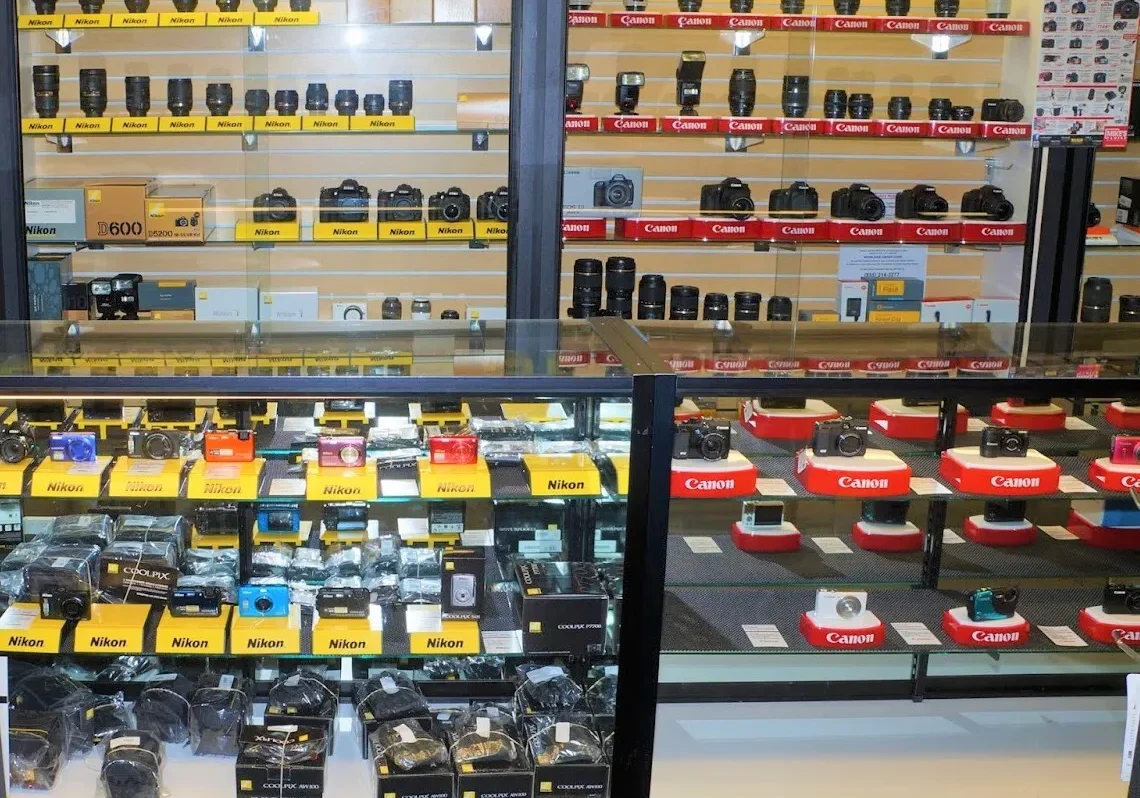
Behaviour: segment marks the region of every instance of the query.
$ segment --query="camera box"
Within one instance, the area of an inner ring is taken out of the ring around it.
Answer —
[[[390,766],[385,753],[381,750],[379,741],[369,739],[369,757],[371,761],[369,770],[376,798],[452,798],[454,787],[454,777],[450,766],[441,766],[410,773],[393,772],[394,768]]]
[[[444,551],[442,557],[442,581],[441,590],[442,614],[444,618],[477,619],[482,613],[484,597],[485,573],[485,559],[482,549],[474,548],[452,548]]]
[[[562,559],[565,551],[565,540],[562,530],[565,508],[555,504],[542,504],[534,505],[509,503],[496,506],[494,516],[494,543],[497,556],[504,562],[514,554],[533,559]]]
[[[63,316],[65,320],[74,321],[88,320],[90,316],[90,301],[88,283],[72,283],[62,285],[62,298]]]
[[[45,254],[36,256],[28,260],[29,320],[62,320],[64,311],[63,288],[72,278],[71,255],[51,255]]]
[[[78,242],[85,241],[87,237],[85,218],[85,182],[77,180],[36,178],[27,182],[25,186],[25,234],[28,241],[55,241]]]
[[[281,706],[267,705],[265,713],[265,722],[269,725],[288,724],[319,729],[325,733],[327,741],[327,755],[332,756],[335,750],[336,726],[336,710],[339,700],[339,684],[322,679],[322,683],[338,698],[333,704],[332,713],[325,715],[301,714],[292,706]]]
[[[139,301],[139,307],[141,311],[194,311],[196,303],[195,296],[196,282],[192,280],[165,280],[159,281],[145,280],[140,284]]]
[[[921,300],[924,295],[924,281],[916,279],[876,279],[868,281],[868,300],[883,300],[902,301]]]
[[[920,320],[924,322],[949,323],[968,323],[973,321],[974,305],[974,300],[969,298],[943,298],[941,299],[926,299],[922,301]]]
[[[147,222],[146,199],[153,185],[153,181],[147,178],[126,178],[122,179],[86,183],[85,191],[85,217],[86,237],[87,241],[145,242]]]
[[[480,23],[510,23],[512,11],[512,0],[476,0],[476,21]]]
[[[434,0],[433,7],[433,22],[476,22],[476,0]]]
[[[259,744],[268,746],[281,745],[282,732],[273,733],[275,729],[288,729],[288,740],[302,745],[312,735],[324,735],[325,731],[321,728],[293,725],[291,721],[288,727],[245,725],[241,732],[241,751],[238,755],[235,768],[237,796],[276,796],[281,795],[318,797],[323,794],[325,779],[326,752],[322,750],[316,758],[293,764],[282,764],[261,758],[251,753],[251,748]]]
[[[516,576],[522,595],[520,607],[524,652],[528,654],[550,654],[581,655],[601,652],[605,643],[609,600],[593,563],[543,562],[524,562],[516,565]]]
[[[1018,323],[1020,308],[1020,299],[1011,299],[979,298],[974,301],[971,321],[983,323]]]
[[[1140,81],[1134,80],[1131,87],[1130,94],[1130,104],[1127,134],[1129,139],[1134,139],[1140,137]]]
[[[531,798],[534,793],[534,772],[526,769],[487,769],[476,764],[469,764],[461,767],[457,776],[457,795],[467,798]]]
[[[196,288],[195,314],[197,319],[205,321],[246,321],[257,320],[259,311],[258,298],[258,287],[237,286],[231,287]]]
[[[318,291],[314,288],[291,291],[265,291],[260,294],[260,320],[265,321],[278,321],[305,322],[318,320]]]
[[[836,309],[842,322],[865,322],[869,296],[869,284],[864,281],[845,281],[839,281],[839,290]]]
[[[395,23],[429,23],[433,21],[433,0],[390,0],[390,22]]]
[[[1118,198],[1116,216],[1116,222],[1130,228],[1140,229],[1140,178],[1121,177],[1119,183]]]
[[[643,170],[638,167],[624,167],[568,168],[564,171],[563,204],[572,216],[576,210],[581,215],[606,216],[626,216],[631,211],[641,211],[643,195]]]
[[[351,24],[385,24],[391,22],[391,0],[346,0],[346,23]]]
[[[799,321],[808,322],[840,322],[840,316],[836,311],[826,310],[821,310],[799,309],[797,316]]]
[[[876,300],[872,299],[868,301],[867,321],[879,323],[916,323],[920,320],[922,303],[918,300]]]
[[[215,228],[214,187],[202,185],[154,186],[149,190],[146,201],[146,243],[172,243],[185,244],[204,243]]]

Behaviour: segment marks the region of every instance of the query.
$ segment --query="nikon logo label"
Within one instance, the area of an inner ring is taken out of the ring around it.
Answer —
[[[562,479],[550,479],[547,483],[547,489],[553,491],[564,491],[585,490],[585,481],[574,481]]]
[[[80,131],[91,130],[100,130],[103,126],[101,121],[95,120],[91,121],[78,119],[72,122],[73,128]]]
[[[29,29],[42,28],[48,28],[55,27],[53,20],[34,17],[23,21],[22,20],[21,26]]]
[[[70,24],[74,27],[80,28],[85,27],[104,27],[104,21],[98,18],[104,15],[94,14],[92,15],[83,15],[72,17]]]
[[[338,496],[342,497],[359,495],[362,491],[358,488],[341,485],[326,485],[322,491],[322,495],[327,496]]]
[[[301,22],[301,17],[297,15],[283,14],[278,14],[273,19],[274,23],[279,24],[297,24]]]
[[[284,234],[282,230],[271,228],[262,228],[258,227],[254,229],[254,235],[261,237],[279,237]]]
[[[168,18],[170,24],[181,25],[192,25],[196,24],[198,20],[193,15],[180,15],[176,14],[169,17]]]
[[[28,121],[26,125],[28,130],[33,131],[51,131],[54,125],[51,121],[32,120],[34,121]]]
[[[61,493],[80,493],[83,489],[82,485],[60,481],[49,482],[46,488],[48,492]]]
[[[276,128],[283,129],[287,129],[293,126],[293,119],[280,119],[264,118],[264,127],[268,129]]]
[[[198,639],[186,637],[176,637],[171,640],[171,647],[177,649],[204,649],[209,645],[207,640]]]
[[[462,235],[467,233],[464,229],[457,227],[449,227],[441,226],[436,229],[439,234]]]
[[[126,491],[134,493],[159,493],[162,489],[162,485],[153,483],[137,481],[128,481],[125,486]]]
[[[242,128],[243,124],[242,120],[228,119],[216,118],[213,123],[218,129],[232,129],[236,130]]]
[[[449,482],[443,482],[439,484],[438,490],[442,493],[475,493],[475,486],[472,484]]]
[[[429,637],[427,641],[427,649],[458,649],[463,647],[463,641],[444,638]]]
[[[315,128],[336,128],[340,126],[340,123],[338,119],[324,119],[317,117],[311,118],[311,126]]]
[[[130,119],[124,119],[119,123],[122,130],[147,130],[150,128],[150,124],[146,120]]]
[[[206,495],[214,495],[227,496],[240,494],[241,490],[241,486],[237,484],[222,483],[216,482],[209,482],[205,484],[203,491]]]
[[[90,646],[97,648],[121,648],[126,647],[128,641],[124,638],[114,638],[103,636],[90,638]]]
[[[26,236],[53,236],[57,235],[57,229],[58,228],[38,225],[26,225]]]
[[[10,647],[37,648],[45,648],[45,641],[41,639],[35,639],[21,635],[12,635],[8,637],[7,644]]]
[[[416,231],[407,228],[394,227],[386,229],[386,233],[391,236],[414,236]]]
[[[284,649],[284,640],[272,640],[261,638],[250,638],[247,643],[247,647],[251,649]]]
[[[214,18],[216,24],[223,25],[242,25],[247,23],[247,21],[241,14],[231,14],[219,13]]]
[[[173,118],[167,123],[171,129],[184,129],[188,130],[197,128],[197,120],[189,120]]]
[[[144,15],[127,14],[120,17],[117,21],[118,25],[124,27],[144,27],[148,25],[147,20]]]
[[[365,641],[342,639],[338,638],[334,638],[329,640],[329,649],[336,651],[361,650],[365,649]]]
[[[338,236],[349,236],[353,237],[361,235],[364,231],[350,228],[333,228],[332,234]]]

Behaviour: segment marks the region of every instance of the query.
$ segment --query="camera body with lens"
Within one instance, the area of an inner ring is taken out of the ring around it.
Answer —
[[[428,219],[432,221],[453,222],[468,221],[471,217],[471,198],[459,188],[453,186],[443,192],[438,192],[430,196],[428,200]]]
[[[675,424],[673,451],[673,459],[715,461],[727,459],[731,448],[731,426],[727,423],[701,419],[691,419]]]
[[[238,612],[240,617],[288,617],[290,611],[289,594],[289,587],[285,585],[241,585],[238,591]]]
[[[632,207],[635,199],[635,187],[633,181],[622,174],[614,174],[610,179],[595,182],[594,187],[593,202],[595,207],[602,207],[625,208]]]
[[[399,184],[395,190],[389,191],[380,190],[377,194],[378,221],[385,222],[423,222],[423,209],[424,203],[422,191],[408,184]]]
[[[861,515],[863,521],[874,524],[894,526],[901,526],[906,524],[910,505],[909,501],[867,501],[862,504]]]
[[[40,596],[40,614],[42,619],[71,621],[86,620],[91,618],[91,594],[86,591],[60,589],[42,592]]]
[[[700,201],[701,215],[728,217],[741,221],[747,220],[753,216],[755,208],[749,185],[734,177],[729,177],[719,183],[702,186]]]
[[[1025,522],[1027,503],[1023,500],[1014,500],[1012,501],[989,501],[985,503],[983,513],[983,520],[988,523],[1000,523]]]
[[[495,190],[485,192],[478,197],[476,203],[476,219],[490,221],[507,222],[509,218],[509,211],[510,193],[505,185]]]
[[[94,462],[96,458],[96,434],[91,432],[52,432],[49,437],[49,455],[51,460],[67,462]]]
[[[975,622],[982,622],[1009,619],[1015,614],[1020,592],[1016,587],[1000,588],[994,588],[986,587],[977,589],[969,592],[966,597],[966,606],[969,619]]]
[[[261,194],[254,198],[253,222],[257,224],[276,223],[295,223],[297,219],[297,200],[283,188],[277,187],[270,192]]]
[[[981,434],[980,455],[986,458],[1011,457],[1026,457],[1029,449],[1029,435],[1027,431],[990,426],[984,429]]]
[[[1019,122],[1024,118],[1025,108],[1019,100],[1011,98],[985,98],[982,103],[980,121],[999,122]]]
[[[185,433],[174,431],[150,430],[131,430],[128,436],[128,457],[136,459],[167,460],[179,458],[185,454],[189,447],[190,439]]]
[[[1102,601],[1102,608],[1105,613],[1115,615],[1133,615],[1140,614],[1140,585],[1115,585],[1110,583],[1105,585]]]
[[[321,188],[319,196],[319,213],[318,218],[321,223],[358,223],[367,222],[369,218],[369,205],[371,197],[368,189],[352,179],[346,179],[337,187]]]
[[[794,181],[790,186],[770,191],[768,213],[771,218],[809,219],[817,217],[819,209],[819,198],[817,190],[805,182],[801,181]]]
[[[839,189],[833,192],[831,202],[831,214],[833,218],[852,219],[868,222],[878,221],[884,217],[886,211],[885,204],[866,184],[855,183],[848,187]]]
[[[1113,4],[1113,16],[1123,19],[1135,19],[1140,18],[1140,4],[1134,0],[1119,0]]]
[[[11,464],[19,463],[35,453],[35,445],[33,436],[29,428],[21,428],[17,427],[6,429],[0,433],[0,462]]]
[[[815,426],[811,444],[814,454],[819,457],[857,457],[865,454],[868,429],[865,425],[858,425],[849,416],[831,421],[818,422]]]
[[[933,186],[925,184],[919,184],[896,194],[895,217],[899,219],[943,219],[949,211],[949,203],[939,195]]]
[[[992,185],[987,185],[967,191],[962,197],[961,210],[963,215],[982,216],[988,221],[997,222],[1002,222],[1010,220],[1014,213],[1014,208],[1001,189]]]

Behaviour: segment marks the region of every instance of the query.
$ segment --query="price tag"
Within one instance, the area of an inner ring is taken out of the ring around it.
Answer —
[[[226,480],[234,480],[240,478],[242,471],[241,466],[236,464],[216,463],[207,463],[205,467],[204,477],[207,479]]]
[[[282,420],[281,429],[287,432],[308,432],[315,429],[315,423],[312,418],[298,417],[287,417]]]
[[[80,462],[72,464],[68,470],[68,474],[74,476],[84,476],[97,475],[102,473],[106,466],[106,462],[94,461],[96,462]]]
[[[128,473],[134,476],[155,476],[163,473],[165,469],[165,461],[141,460],[135,460],[128,464]]]
[[[934,635],[926,625],[920,622],[895,622],[890,624],[908,645],[919,646],[936,646],[941,645],[941,641]]]
[[[465,547],[489,547],[494,545],[494,534],[493,530],[466,530],[461,533],[461,544]]]
[[[1127,712],[1124,736],[1121,775],[1121,781],[1128,783],[1131,779],[1133,758],[1136,746],[1138,730],[1140,726],[1140,674],[1133,673],[1126,676]]]
[[[304,479],[294,478],[276,478],[271,481],[268,495],[272,497],[291,496],[303,496],[306,491],[306,483]]]
[[[1073,629],[1067,626],[1038,626],[1037,628],[1043,633],[1056,645],[1066,647],[1087,647],[1088,643],[1075,633]]]
[[[963,544],[967,541],[963,538],[951,529],[944,529],[942,541],[944,545]]]
[[[406,609],[406,628],[409,633],[426,633],[437,634],[442,631],[441,605],[408,605]]]
[[[825,554],[850,554],[854,552],[845,544],[843,540],[837,537],[811,537],[812,542]]]
[[[685,537],[684,540],[690,549],[694,554],[721,554],[722,550],[715,540],[710,537]]]
[[[756,480],[756,490],[763,495],[776,496],[796,496],[795,492],[785,480],[777,478],[761,478]]]
[[[946,487],[933,478],[912,477],[910,481],[910,487],[913,492],[919,495],[948,495],[952,492]]]
[[[489,717],[476,717],[476,734],[484,738],[489,738],[491,731],[491,723]]]
[[[486,654],[506,655],[523,653],[522,640],[522,630],[508,631],[482,631],[483,648]]]
[[[567,722],[557,722],[555,725],[555,743],[565,744],[570,742],[570,724]]]
[[[395,729],[404,744],[409,744],[415,742],[416,737],[413,731],[406,724],[400,724]]]
[[[1075,477],[1068,475],[1062,475],[1059,481],[1059,490],[1064,493],[1097,493],[1096,489],[1082,482]]]
[[[1039,529],[1051,538],[1061,541],[1079,540],[1078,536],[1069,531],[1064,526],[1050,525],[1048,526],[1040,526]]]
[[[1075,417],[1066,417],[1064,426],[1066,430],[1075,431],[1082,431],[1095,430],[1094,426],[1083,419]]]
[[[0,629],[29,629],[40,617],[40,612],[36,609],[27,609],[23,607],[11,606],[4,613],[0,621]]]
[[[754,648],[788,648],[788,644],[775,625],[769,624],[744,624],[742,628]]]
[[[980,418],[969,418],[967,421],[967,432],[980,432],[987,428],[988,426],[984,420]]]
[[[383,676],[380,681],[381,687],[384,692],[391,695],[398,693],[400,688],[390,676]]]

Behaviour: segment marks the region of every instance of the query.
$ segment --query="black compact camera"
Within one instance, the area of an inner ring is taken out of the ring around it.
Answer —
[[[898,526],[906,524],[910,501],[869,501],[862,504],[861,515],[863,521],[876,524]]]
[[[772,190],[769,197],[768,215],[773,218],[782,218],[803,219],[814,218],[818,215],[819,205],[819,199],[817,190],[804,181],[794,181],[789,187]]]
[[[709,216],[726,216],[741,221],[751,218],[756,210],[749,186],[735,177],[729,177],[719,183],[702,186],[700,204],[701,214]]]
[[[222,418],[227,419],[236,420],[242,405],[248,407],[251,415],[263,417],[268,414],[268,401],[264,399],[234,400],[224,400],[220,399],[217,403],[217,412]]]
[[[236,504],[211,504],[198,507],[194,517],[194,525],[198,535],[209,536],[238,535],[241,519],[241,512]]]
[[[831,214],[833,218],[853,219],[869,222],[881,220],[886,212],[885,204],[866,184],[854,183],[849,187],[840,189],[832,193],[831,206]]]
[[[277,187],[268,193],[264,193],[255,197],[253,203],[254,207],[253,218],[254,223],[292,223],[297,221],[297,200],[283,188]]]
[[[366,588],[320,588],[317,593],[315,606],[319,617],[326,618],[365,618],[369,617],[370,591]]]
[[[761,397],[759,400],[759,405],[762,409],[769,410],[801,410],[806,409],[807,403],[806,398],[788,397]]]
[[[926,184],[919,184],[911,188],[898,193],[896,197],[895,217],[899,219],[942,219],[949,213],[949,202],[939,195],[934,187]]]
[[[428,202],[428,217],[430,221],[457,222],[471,220],[471,204],[470,197],[457,187],[451,187],[445,191],[430,196]]]
[[[142,430],[131,430],[128,436],[128,457],[136,459],[168,460],[180,457],[189,449],[190,439],[185,433],[174,431]]]
[[[1123,19],[1135,19],[1140,18],[1140,4],[1134,0],[1119,0],[1113,4],[1113,16]]]
[[[0,461],[10,464],[19,463],[35,452],[35,443],[29,428],[9,428],[0,433]]]
[[[596,182],[594,186],[594,207],[610,207],[619,208],[632,207],[635,197],[634,183],[622,174],[614,174],[610,179]]]
[[[334,531],[362,531],[367,529],[368,523],[368,505],[363,502],[345,502],[341,503],[329,503],[325,505],[323,513],[324,524],[326,529]]]
[[[1114,615],[1129,614],[1140,614],[1140,586],[1134,585],[1114,585],[1110,583],[1105,585],[1102,601],[1102,608],[1105,613]]]
[[[901,405],[906,408],[925,407],[938,407],[940,404],[940,400],[934,399],[926,399],[910,397],[901,398]]]
[[[377,195],[378,221],[383,222],[418,222],[423,221],[423,208],[424,204],[422,191],[408,184],[399,184],[395,190],[389,191],[379,191]]]
[[[40,598],[40,611],[42,619],[74,621],[91,619],[91,596],[87,591],[65,590],[54,590],[50,592],[42,592]]]
[[[961,210],[963,215],[979,216],[984,217],[986,221],[1001,222],[1010,220],[1014,214],[1014,206],[1006,197],[1002,189],[992,185],[986,185],[981,187],[967,191],[962,197]]]
[[[987,98],[982,101],[981,112],[981,120],[993,122],[1019,122],[1024,118],[1025,108],[1019,100],[1011,98]]]
[[[172,400],[157,400],[153,399],[146,402],[146,418],[151,423],[158,424],[191,423],[197,420],[197,409],[194,401]]]
[[[983,520],[989,523],[1000,523],[1024,521],[1026,514],[1027,502],[1023,500],[1013,500],[1011,501],[990,501],[985,503],[983,513]]]
[[[345,179],[338,187],[322,188],[319,195],[319,222],[324,223],[356,223],[367,222],[369,218],[369,204],[371,196],[367,188],[352,179]]]
[[[176,587],[172,593],[168,603],[170,614],[175,617],[218,617],[221,613],[223,594],[222,588],[214,586],[202,587]]]
[[[711,461],[727,459],[730,451],[731,439],[731,428],[728,423],[697,419],[680,422],[675,425],[673,452],[673,459],[700,459]]]
[[[853,457],[862,456],[866,451],[866,439],[869,429],[863,425],[857,425],[849,416],[831,421],[819,422],[815,425],[812,441],[812,449],[816,456],[825,457]]]
[[[990,458],[1005,457],[1026,457],[1029,447],[1029,433],[1024,430],[1009,429],[1000,427],[988,427],[981,432],[980,453],[982,457]]]
[[[495,190],[485,192],[479,196],[476,202],[476,219],[481,220],[507,222],[509,218],[509,210],[510,195],[507,186],[502,186]]]

